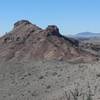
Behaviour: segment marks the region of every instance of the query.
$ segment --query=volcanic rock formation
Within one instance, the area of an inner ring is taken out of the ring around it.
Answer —
[[[22,20],[17,22],[16,22],[12,31],[8,33],[7,33],[2,37],[0,39],[0,58],[3,60],[7,60],[5,61],[12,60],[23,60],[36,59],[34,60],[42,59],[51,60],[49,59],[61,60],[65,60],[80,57],[85,57],[87,56],[90,57],[94,56],[85,52],[82,52],[80,48],[78,46],[78,42],[77,40],[68,38],[61,35],[57,26],[53,25],[49,25],[46,29],[42,29],[39,27],[26,20]]]

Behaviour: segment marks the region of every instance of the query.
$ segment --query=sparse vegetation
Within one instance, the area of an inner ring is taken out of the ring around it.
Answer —
[[[85,92],[83,93],[80,91],[79,90],[77,86],[75,89],[70,89],[67,91],[65,91],[65,98],[67,98],[62,100],[93,100],[92,97],[92,95],[90,85],[88,85],[87,89],[88,87],[88,92],[87,93]]]

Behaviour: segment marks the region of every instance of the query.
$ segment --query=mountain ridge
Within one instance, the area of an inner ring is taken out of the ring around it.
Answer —
[[[99,36],[100,38],[100,33],[87,32],[82,32],[75,34],[76,38],[77,36],[80,37],[95,37]]]
[[[5,61],[14,60],[21,60],[38,59],[44,59],[49,60],[53,59],[60,60],[66,60],[75,58],[80,57],[86,57],[90,59],[94,58],[92,54],[86,53],[86,50],[84,53],[78,46],[78,41],[72,38],[69,38],[64,36],[60,34],[59,29],[56,25],[47,25],[49,26],[45,29],[43,29],[37,26],[26,20],[20,20],[14,24],[14,27],[11,32],[9,32],[0,39],[0,58],[7,60]]]

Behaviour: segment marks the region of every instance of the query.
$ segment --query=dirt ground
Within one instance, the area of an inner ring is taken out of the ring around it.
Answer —
[[[0,63],[0,100],[100,100],[100,62],[84,63],[77,63],[79,64],[65,62],[63,61],[31,61],[29,62],[12,62]]]

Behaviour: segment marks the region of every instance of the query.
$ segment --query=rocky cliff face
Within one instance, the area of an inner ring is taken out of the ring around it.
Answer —
[[[22,20],[17,22],[14,24],[14,27],[11,32],[10,32],[6,34],[2,37],[0,39],[0,58],[3,60],[25,60],[34,59],[36,60],[41,59],[39,60],[44,59],[49,60],[53,59],[58,60],[65,60],[80,57],[87,57],[87,56],[91,58],[93,55],[81,51],[78,46],[78,42],[77,40],[68,38],[61,35],[57,26],[53,25],[49,25],[46,29],[42,29],[39,27],[26,20]]]

